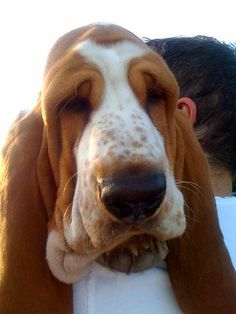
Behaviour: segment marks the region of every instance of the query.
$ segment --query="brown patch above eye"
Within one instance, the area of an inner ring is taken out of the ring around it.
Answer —
[[[88,98],[90,94],[91,90],[91,86],[92,84],[90,80],[85,80],[87,81],[82,82],[79,87],[77,92],[80,97],[83,98]]]

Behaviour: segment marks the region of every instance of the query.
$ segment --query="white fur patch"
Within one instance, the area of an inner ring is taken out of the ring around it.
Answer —
[[[105,84],[102,102],[98,105],[97,109],[93,112],[80,140],[74,148],[78,174],[75,192],[72,207],[71,222],[64,221],[64,234],[66,241],[72,250],[68,248],[63,238],[58,233],[53,231],[49,235],[47,247],[47,257],[49,265],[54,275],[62,281],[70,283],[80,279],[86,272],[92,261],[97,258],[98,252],[102,253],[105,248],[111,249],[117,237],[121,237],[122,229],[115,229],[109,216],[105,215],[97,198],[96,184],[100,178],[95,176],[98,168],[106,171],[106,167],[110,166],[119,168],[121,163],[127,165],[140,162],[152,166],[165,174],[167,185],[165,198],[158,211],[159,215],[153,231],[164,240],[179,236],[185,231],[186,223],[183,208],[183,196],[177,188],[172,174],[169,167],[162,136],[153,124],[147,113],[140,105],[128,81],[127,74],[129,62],[134,58],[144,56],[147,49],[134,43],[125,41],[106,46],[98,45],[89,39],[76,46],[75,50],[90,62],[98,67],[104,79]],[[81,251],[77,244],[82,242],[86,242]],[[86,244],[88,248],[88,254],[85,254]]]
[[[85,255],[79,254],[70,250],[66,244],[63,237],[59,233],[55,231],[51,231],[49,234],[47,244],[46,253],[46,257],[50,268],[55,277],[61,281],[67,283],[73,283],[81,279],[85,275],[86,275],[90,265],[97,257],[97,255]]]
[[[108,165],[112,158],[118,158],[123,162],[134,162],[140,160],[156,165],[157,169],[162,170],[166,176],[167,182],[167,190],[164,205],[169,204],[169,215],[162,221],[158,221],[158,228],[162,230],[163,238],[175,237],[183,233],[186,226],[185,217],[183,211],[183,199],[182,195],[176,187],[172,173],[170,171],[166,155],[162,136],[155,127],[147,114],[140,105],[129,84],[127,77],[128,64],[132,58],[144,56],[146,49],[130,42],[124,42],[106,47],[98,45],[88,40],[76,46],[76,50],[99,68],[105,80],[105,88],[103,100],[99,107],[92,115],[90,120],[78,145],[75,149],[76,158],[79,175],[75,194],[79,193],[80,197],[75,196],[73,204],[73,217],[77,216],[75,212],[79,208],[83,217],[84,206],[89,207],[94,209],[88,219],[88,224],[96,224],[96,220],[103,219],[98,207],[96,197],[91,187],[90,175],[98,164]],[[74,241],[78,237],[80,232],[75,218],[71,225]],[[182,216],[179,220],[178,224],[175,223],[177,213]],[[84,193],[88,195],[86,206],[84,203]]]

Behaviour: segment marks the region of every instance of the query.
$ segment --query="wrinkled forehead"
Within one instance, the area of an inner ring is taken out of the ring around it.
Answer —
[[[162,58],[155,52],[145,45],[145,43],[133,34],[126,30],[120,27],[112,25],[92,25],[75,30],[65,35],[56,43],[49,56],[45,74],[44,90],[50,92],[50,98],[57,102],[75,91],[76,87],[79,87],[83,81],[93,81],[93,87],[95,81],[98,83],[96,88],[97,94],[102,95],[103,82],[108,83],[109,80],[109,87],[114,81],[116,85],[121,81],[129,84],[141,102],[145,102],[146,91],[157,87],[160,90],[156,91],[169,103],[176,103],[178,95],[178,87],[175,78]],[[97,78],[100,74],[100,84]],[[100,96],[95,98],[101,98]]]
[[[106,83],[109,81],[115,83],[125,79],[125,77],[128,73],[128,66],[131,60],[135,58],[142,57],[146,54],[148,48],[144,46],[142,47],[133,42],[126,40],[118,42],[108,45],[102,45],[98,44],[90,39],[87,39],[77,45],[73,50],[82,56],[88,61],[92,64],[96,65],[100,71]]]
[[[50,68],[54,64],[70,51],[76,46],[80,43],[89,39],[95,43],[102,45],[109,45],[126,40],[130,41],[137,44],[137,45],[145,47],[145,44],[136,36],[132,33],[125,29],[119,26],[110,24],[101,23],[97,23],[78,28],[73,30],[60,37],[54,45],[49,54],[46,67],[46,73]]]

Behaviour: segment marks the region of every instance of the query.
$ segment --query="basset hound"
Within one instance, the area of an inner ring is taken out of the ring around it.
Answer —
[[[34,314],[73,313],[72,302],[72,284],[83,277],[95,261],[109,267],[122,271],[141,271],[165,259],[175,295],[183,313],[195,314],[232,314],[236,312],[236,287],[235,274],[219,228],[213,194],[210,186],[207,161],[194,135],[187,117],[177,109],[178,87],[174,77],[161,57],[134,35],[123,28],[113,25],[94,24],[74,30],[60,38],[52,49],[47,62],[42,90],[37,105],[27,114],[17,120],[10,130],[6,144],[1,155],[0,210],[0,313]]]

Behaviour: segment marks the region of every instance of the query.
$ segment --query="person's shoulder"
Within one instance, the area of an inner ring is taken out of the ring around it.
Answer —
[[[236,249],[235,245],[236,233],[236,199],[235,195],[230,197],[216,197],[217,212],[218,214],[219,221],[220,227],[224,237],[224,241],[231,257],[231,259],[236,270]]]
[[[236,196],[220,197],[216,196],[215,198],[218,211],[220,209],[228,208],[226,209],[228,209],[232,207],[233,208],[236,210],[235,206],[236,204]]]

